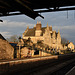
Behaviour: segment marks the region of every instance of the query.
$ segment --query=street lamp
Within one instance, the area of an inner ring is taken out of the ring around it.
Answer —
[[[21,35],[19,38],[19,56],[21,59],[21,49],[20,51],[21,45]]]

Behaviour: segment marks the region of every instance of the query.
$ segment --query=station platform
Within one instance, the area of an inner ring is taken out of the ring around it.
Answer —
[[[75,75],[75,66],[70,70],[64,75]]]

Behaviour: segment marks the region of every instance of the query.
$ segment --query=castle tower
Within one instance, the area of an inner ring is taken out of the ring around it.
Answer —
[[[36,27],[35,36],[41,36],[42,31],[41,30],[41,22],[37,22]]]

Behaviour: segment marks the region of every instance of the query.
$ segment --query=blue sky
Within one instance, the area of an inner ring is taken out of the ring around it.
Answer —
[[[36,25],[37,21],[41,21],[43,27],[45,27],[47,24],[47,22],[50,27],[51,25],[54,31],[55,29],[58,33],[58,30],[60,30],[61,37],[63,37],[70,41],[72,41],[75,45],[75,12],[73,9],[72,11],[68,11],[68,19],[67,16],[67,11],[54,12],[42,13],[41,15],[45,16],[44,17],[44,19],[43,19],[39,17],[37,17],[34,21],[33,19],[28,17],[29,16],[24,15],[12,16],[4,17],[0,17],[0,20],[1,18],[4,22],[1,23],[0,21],[0,33],[6,38],[8,38],[13,35],[21,35],[22,37],[22,34],[25,30],[27,27],[27,26],[31,27],[29,28],[34,27],[32,26]]]

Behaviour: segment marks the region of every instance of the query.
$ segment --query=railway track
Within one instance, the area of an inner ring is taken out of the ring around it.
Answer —
[[[61,55],[58,57],[58,59],[51,59],[49,60],[49,59],[48,60],[41,60],[41,61],[33,62],[33,64],[29,64],[31,66],[33,65],[34,67],[26,69],[24,67],[22,70],[19,70],[15,72],[7,73],[7,74],[3,74],[3,75],[52,75],[54,73],[58,71],[62,68],[75,61],[75,54],[73,54],[72,56],[70,54],[69,55],[64,55],[65,56]],[[37,66],[34,66],[34,64],[37,64]],[[40,58],[35,58],[35,59],[40,59]],[[40,63],[43,63],[41,65],[39,65]],[[42,58],[45,58],[45,57],[43,57],[41,58],[42,59]],[[27,59],[30,60],[30,59]],[[39,63],[39,64],[36,63]],[[47,58],[47,57],[46,57]],[[32,59],[31,60],[32,60]],[[20,61],[20,60],[19,60]],[[31,63],[32,63],[32,62]],[[55,75],[55,74],[54,74]]]
[[[69,67],[68,70],[66,70],[66,72],[61,71],[61,69],[63,70],[65,68],[66,69],[66,66],[67,66],[73,62],[75,62],[75,59],[69,59],[69,60],[66,60],[67,61],[63,60],[59,62],[59,61],[56,61],[46,64],[46,66],[43,65],[44,66],[38,67],[33,70],[31,70],[30,72],[27,72],[27,73],[26,72],[22,72],[21,74],[18,75],[21,75],[22,74],[22,75],[25,75],[26,74],[26,75],[65,75],[65,74],[63,74],[63,73],[65,73],[71,69]],[[62,74],[60,73],[63,72]]]
[[[66,75],[68,71],[69,72],[75,65],[75,61],[73,61],[73,62],[65,66],[51,74],[48,75]]]

